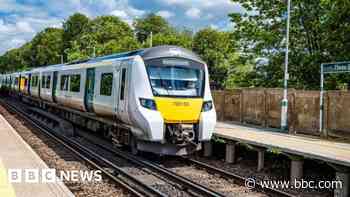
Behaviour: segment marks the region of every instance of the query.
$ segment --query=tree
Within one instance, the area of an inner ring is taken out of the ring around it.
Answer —
[[[111,40],[105,44],[102,51],[101,52],[102,55],[106,55],[110,54],[123,52],[135,50],[140,48],[140,44],[132,37],[125,37],[125,38],[119,41],[115,40]]]
[[[166,20],[160,16],[153,14],[155,13],[151,13],[146,16],[147,17],[136,19],[133,24],[133,25],[135,29],[137,40],[142,43],[145,42],[152,32],[153,34],[154,35],[160,33],[167,34],[172,31],[172,29]]]
[[[68,56],[69,61],[77,60],[77,58],[85,59],[91,57],[94,50],[97,56],[105,55],[118,52],[124,52],[129,50],[133,50],[139,47],[137,42],[133,36],[133,31],[130,26],[119,18],[115,16],[100,16],[90,22],[88,26],[85,29],[73,43],[72,49],[67,50]]]
[[[63,40],[62,42],[63,31],[62,29],[54,28],[47,28],[41,32],[36,35],[32,41],[31,52],[33,58],[32,61],[31,66],[35,67],[60,63],[63,49]]]
[[[349,40],[350,40],[349,30],[350,26],[350,2],[341,0],[317,0],[313,1],[301,0],[296,0],[292,2],[289,63],[290,83],[291,87],[306,89],[319,89],[320,64],[323,62],[348,60],[350,56],[347,52],[350,48]],[[260,81],[258,86],[273,87],[282,87],[283,81],[283,70],[285,51],[286,12],[287,8],[285,1],[275,0],[270,1],[258,0],[231,0],[240,4],[249,12],[244,14],[235,13],[230,15],[231,19],[236,25],[233,32],[234,38],[239,43],[238,47],[243,55],[251,54],[255,57],[262,57],[268,59],[268,64],[260,67],[259,73],[256,69],[254,72],[263,74],[255,75],[252,80]],[[339,84],[350,79],[343,76],[337,77]],[[329,88],[336,88],[332,84]]]
[[[193,48],[192,47],[192,37],[189,35],[183,32],[176,32],[172,33],[167,33],[169,34],[163,33],[159,33],[153,36],[153,41],[152,39],[153,46],[166,45],[173,45],[180,46],[189,49]],[[144,43],[144,47],[149,47],[149,39]]]
[[[2,56],[0,56],[0,72],[12,71],[21,70],[28,68],[31,64],[32,60],[31,53],[31,42],[29,42],[17,49],[12,49],[8,51]]]
[[[217,30],[210,28],[205,28],[205,29],[198,31],[194,37],[193,42],[193,50],[200,55],[207,64],[211,77],[212,83],[215,87],[220,88],[224,88],[228,73],[233,61],[236,58],[234,46],[234,42],[232,41],[231,36],[228,32],[221,32]]]
[[[76,13],[72,15],[63,23],[63,37],[64,47],[65,49],[73,47],[71,42],[77,39],[80,35],[87,27],[89,23],[89,18],[83,14],[79,13]]]
[[[130,26],[119,18],[115,16],[100,16],[93,20],[89,25],[89,26],[84,33],[83,36],[87,34],[92,34],[97,43],[106,43],[110,41],[111,40],[121,40],[126,37],[133,37],[133,32]]]

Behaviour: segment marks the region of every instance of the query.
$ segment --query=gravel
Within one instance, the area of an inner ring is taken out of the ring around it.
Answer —
[[[242,146],[238,150],[238,156],[236,164],[229,164],[225,162],[224,158],[220,157],[215,157],[207,158],[199,156],[193,156],[193,159],[200,161],[224,170],[230,172],[237,174],[243,177],[250,178],[254,178],[259,181],[264,180],[274,180],[289,181],[289,177],[290,163],[289,159],[282,155],[278,155],[266,153],[265,158],[265,168],[261,172],[257,172],[257,163],[256,152],[248,150]],[[317,163],[313,161],[305,160],[304,167],[304,180],[310,180],[314,181],[323,180],[333,180],[333,175],[331,171],[330,167],[322,163]],[[328,190],[300,189],[299,190],[285,189],[285,191],[297,196],[314,197],[327,197],[332,196],[332,191]]]
[[[14,128],[18,133],[33,149],[41,158],[48,166],[49,168],[56,169],[57,173],[61,171],[77,170],[82,171],[86,171],[97,170],[90,166],[85,162],[66,149],[61,145],[46,136],[39,131],[32,127],[23,120],[20,116],[13,114],[8,111],[4,107],[0,105],[0,112],[4,117]],[[93,181],[86,182],[80,181],[76,182],[63,180],[64,182],[74,195],[78,197],[118,197],[131,196],[128,192],[121,188],[121,186],[117,185],[107,178],[103,176],[102,180],[101,182]]]
[[[195,182],[210,188],[215,191],[222,193],[226,196],[243,197],[266,197],[267,195],[250,190],[243,186],[237,184],[231,179],[227,179],[222,177],[218,174],[212,174],[204,169],[200,169],[195,166],[184,164],[180,162],[175,159],[171,160],[172,159],[167,159],[167,161],[163,161],[163,166],[185,177],[190,179]]]

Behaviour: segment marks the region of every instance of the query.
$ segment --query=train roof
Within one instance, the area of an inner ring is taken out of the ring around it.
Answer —
[[[203,62],[203,60],[197,55],[191,51],[187,49],[181,47],[169,45],[162,45],[164,46],[159,46],[148,48],[133,51],[121,53],[114,54],[106,56],[99,57],[92,59],[88,60],[84,60],[81,62],[78,61],[78,63],[91,63],[108,60],[139,55],[145,60],[149,59],[165,57],[172,57],[176,56],[185,58],[201,62]]]
[[[34,68],[29,71],[24,71],[20,73],[35,72],[56,70],[62,67],[66,67],[70,65],[74,65],[89,64],[107,61],[109,60],[111,61],[115,59],[122,58],[130,57],[138,55],[142,57],[145,60],[157,58],[168,57],[180,57],[193,60],[199,62],[204,62],[200,57],[191,51],[187,49],[181,47],[169,45],[164,45],[132,51],[120,53],[113,54],[89,59],[75,61],[64,64],[49,65],[49,66]]]
[[[203,62],[203,60],[197,55],[191,51],[187,49],[181,47],[168,45],[163,45],[165,46],[159,46],[146,49],[142,51],[140,55],[143,59],[147,60],[148,59],[158,58],[165,57],[180,57],[184,58],[189,59],[200,62]]]

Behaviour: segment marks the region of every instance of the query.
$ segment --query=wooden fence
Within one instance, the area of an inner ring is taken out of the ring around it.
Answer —
[[[304,91],[291,89],[288,94],[289,106],[288,119],[289,133],[294,134],[304,134],[317,136],[336,137],[350,139],[350,93],[337,91],[325,93],[325,115],[324,132],[319,133],[319,109],[320,95],[319,91]],[[280,128],[281,101],[283,93],[283,89],[272,89],[256,88],[252,89],[240,89],[221,91],[214,91],[213,94],[215,105],[217,112],[218,120],[223,121],[231,121],[246,124],[251,124],[265,127]]]

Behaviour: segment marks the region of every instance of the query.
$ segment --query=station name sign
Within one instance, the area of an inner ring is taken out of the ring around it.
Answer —
[[[350,62],[341,62],[337,63],[328,63],[322,64],[323,66],[323,73],[337,73],[350,72]]]

